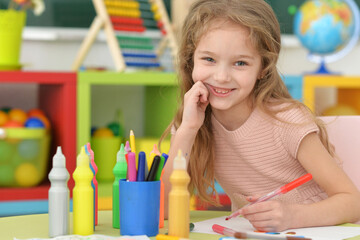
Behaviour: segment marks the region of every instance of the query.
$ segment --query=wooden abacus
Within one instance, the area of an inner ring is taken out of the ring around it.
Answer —
[[[164,5],[163,0],[92,0],[95,8],[96,15],[91,25],[88,33],[83,41],[72,67],[73,71],[77,71],[80,67],[95,40],[97,35],[101,29],[104,29],[108,46],[114,62],[116,71],[124,71],[126,67],[142,67],[146,68],[155,67],[160,67],[158,59],[163,53],[165,48],[169,47],[173,60],[178,52],[178,46]],[[148,29],[160,29],[161,33],[161,40],[157,47],[153,46],[151,37],[143,36],[139,34],[128,34],[131,33],[142,33]],[[120,32],[125,32],[122,34],[117,34]]]

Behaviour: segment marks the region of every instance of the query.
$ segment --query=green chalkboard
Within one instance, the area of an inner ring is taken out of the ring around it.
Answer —
[[[73,27],[88,28],[92,22],[95,15],[95,11],[91,0],[44,0],[46,7],[45,12],[40,16],[35,16],[30,10],[28,13],[27,22],[27,26],[62,27]],[[306,0],[266,0],[273,8],[279,20],[282,33],[293,34],[293,19],[294,15],[292,10],[296,9]],[[9,0],[0,0],[0,9],[8,8],[7,7]],[[169,13],[171,8],[170,4],[171,0],[163,0]],[[360,0],[355,0],[359,7],[360,5]],[[178,1],[186,1],[184,0],[175,0]]]
[[[280,24],[282,34],[292,34],[293,32],[293,22],[294,14],[292,13],[292,9],[298,9],[301,4],[305,2],[305,0],[266,0],[272,7],[277,16],[278,19]],[[360,0],[355,0],[356,4],[360,7]]]

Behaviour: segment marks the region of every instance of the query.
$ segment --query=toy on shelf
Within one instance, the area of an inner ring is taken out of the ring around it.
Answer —
[[[169,18],[162,0],[145,0],[131,1],[109,0],[93,0],[96,16],[81,46],[73,65],[73,70],[78,70],[85,58],[99,31],[103,28],[105,33],[107,42],[115,64],[116,71],[124,71],[126,67],[145,68],[156,68],[163,67],[160,58],[164,53],[167,46],[169,47],[171,58],[175,58],[178,48],[170,23]]]
[[[353,107],[348,105],[342,104],[338,104],[334,106],[332,106],[324,110],[322,114],[324,116],[332,116],[349,115],[359,115],[359,112]]]
[[[106,126],[98,127],[100,128],[93,127],[91,137],[91,145],[93,150],[96,154],[95,162],[98,167],[97,179],[101,182],[109,182],[114,180],[114,176],[111,174],[113,168],[116,161],[116,154],[119,149],[124,133],[123,128],[123,124],[122,111],[118,110],[115,117],[114,121],[109,122]]]
[[[49,132],[50,124],[48,119],[40,109],[35,110],[41,113],[41,118],[35,115],[31,115],[20,109],[14,108],[12,109],[0,109],[0,162],[0,186],[11,187],[30,187],[38,185],[44,178],[46,174],[50,141],[50,136]]]

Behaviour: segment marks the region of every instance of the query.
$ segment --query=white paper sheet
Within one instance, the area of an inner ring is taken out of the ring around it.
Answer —
[[[307,238],[311,238],[314,240],[341,240],[357,236],[360,236],[360,227],[331,226],[329,227],[319,227],[309,228],[291,229],[284,231],[279,234],[286,235],[287,232],[295,232],[297,236],[303,236]],[[226,222],[225,217],[219,217],[217,218],[210,219],[203,221],[194,223],[195,226],[192,232],[204,233],[213,234],[217,234],[212,229],[212,225],[216,224],[232,229],[236,231],[243,232],[253,233],[255,229],[252,226],[249,221],[244,218],[240,217],[233,218],[227,221]]]
[[[151,240],[146,235],[132,236],[120,236],[116,237],[103,235],[95,234],[93,235],[86,236],[72,235],[61,236],[57,237],[44,239],[45,238],[36,238],[24,239],[20,239],[14,238],[14,240]]]

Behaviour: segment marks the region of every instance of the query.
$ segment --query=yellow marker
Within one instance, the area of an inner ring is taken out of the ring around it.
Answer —
[[[94,193],[91,184],[93,177],[93,173],[90,168],[88,155],[85,153],[85,149],[83,146],[80,153],[77,157],[77,165],[75,170],[73,176],[75,182],[75,186],[73,190],[73,233],[80,235],[89,235],[93,234],[94,228]]]
[[[131,152],[135,153],[135,159],[136,157],[136,151],[135,140],[135,136],[133,130],[130,130],[130,137],[129,135],[130,140],[130,144]],[[136,162],[136,169],[138,169],[138,161],[134,161]]]
[[[134,152],[136,154],[135,138],[135,136],[133,130],[130,130],[130,144],[131,152]]]
[[[171,186],[171,190],[169,194],[169,215],[168,217],[169,235],[178,237],[183,238],[188,238],[189,236],[190,207],[190,195],[188,189],[188,185],[190,181],[190,178],[186,170],[186,161],[182,154],[180,149],[178,155],[174,160],[174,164],[173,171],[170,177]]]

